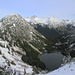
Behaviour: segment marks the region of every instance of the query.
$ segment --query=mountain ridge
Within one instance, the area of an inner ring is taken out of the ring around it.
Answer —
[[[29,17],[25,18],[26,21],[34,25],[35,24],[39,24],[44,27],[44,25],[46,25],[50,27],[51,28],[52,27],[56,28],[56,27],[60,26],[61,23],[63,26],[63,24],[67,25],[68,24],[72,24],[75,22],[71,20],[68,20],[58,19],[53,16],[51,17],[46,18],[48,17],[44,18],[42,18],[42,19],[36,16],[32,16],[30,19]],[[55,26],[55,24],[56,24],[56,25]],[[73,22],[73,23],[72,23],[72,22]]]
[[[4,61],[4,63],[8,65],[5,66],[10,67],[17,72],[18,68],[17,69],[18,65],[20,66],[19,68],[21,68],[22,64],[26,63],[25,64],[32,70],[29,73],[31,72],[32,75],[33,71],[34,73],[33,68],[35,65],[37,69],[38,68],[45,69],[46,68],[44,64],[40,61],[39,55],[43,53],[48,51],[52,51],[54,49],[51,47],[51,43],[40,33],[32,27],[29,23],[24,20],[26,19],[23,19],[20,15],[16,14],[13,14],[9,15],[3,18],[2,19],[0,22],[0,46],[1,59],[0,60],[3,60],[1,61],[2,65],[0,65],[0,67],[5,68],[3,67],[2,66]],[[19,69],[19,73],[21,73],[21,72],[24,73],[24,70],[25,66],[21,69]],[[17,59],[18,63],[14,61],[16,61]],[[14,69],[13,66],[16,66]],[[21,60],[21,65],[20,63]],[[10,65],[7,64],[9,63]],[[39,71],[38,69],[36,70]],[[5,50],[6,48],[6,52]],[[22,71],[23,69],[23,72]]]

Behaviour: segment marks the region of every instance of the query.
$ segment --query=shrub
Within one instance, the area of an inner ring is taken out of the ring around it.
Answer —
[[[11,64],[16,65],[12,60]]]
[[[0,50],[0,54],[3,54],[1,52]]]

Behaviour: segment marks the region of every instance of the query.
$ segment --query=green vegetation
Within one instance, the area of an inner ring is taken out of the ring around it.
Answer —
[[[3,54],[1,52],[0,50],[0,54]]]
[[[28,43],[29,42],[27,42],[24,40],[19,38],[16,42],[16,45],[21,47],[26,53],[26,55],[22,55],[22,60],[26,63],[33,66],[36,66],[37,68],[46,69],[45,65],[43,65],[45,64],[41,62],[39,57],[40,55],[40,53],[32,47],[29,45],[29,43],[33,45],[33,46],[39,50],[40,52],[45,53],[45,50],[48,52],[52,52],[56,50],[52,48],[52,43],[48,40],[41,37],[37,35],[37,40],[34,41],[33,39],[32,41]],[[36,41],[39,40],[41,41]],[[45,49],[43,49],[44,47]],[[45,44],[47,45],[44,45]]]
[[[13,65],[17,65],[12,61],[11,64]]]
[[[0,71],[0,75],[3,75],[2,71],[1,73]]]
[[[21,42],[23,41],[17,40],[18,41],[17,44],[18,42],[20,46],[25,52],[26,50],[26,55],[22,55],[22,59],[24,62],[33,66],[40,67],[41,69],[45,69],[46,68],[44,64],[40,61],[39,57],[39,53],[35,50],[25,41]]]
[[[4,59],[7,59],[5,58],[7,57],[3,56]]]
[[[34,65],[33,70],[36,74],[39,74],[39,68],[36,68]],[[33,74],[35,75],[34,72]]]

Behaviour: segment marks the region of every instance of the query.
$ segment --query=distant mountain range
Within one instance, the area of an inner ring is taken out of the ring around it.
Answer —
[[[35,24],[41,24],[39,25],[43,26],[47,25],[49,28],[54,27],[55,28],[61,26],[65,26],[69,24],[73,24],[71,25],[75,26],[75,20],[68,20],[58,19],[53,16],[49,18],[41,18],[43,19],[36,17],[38,16],[33,16],[30,18],[29,17],[25,18],[26,21],[34,25]]]
[[[67,31],[74,30],[75,26],[75,20],[66,20],[58,19],[53,16],[49,18],[45,18],[41,19],[36,16],[31,16],[33,17],[29,18],[28,17],[24,19],[33,26],[36,30],[42,34],[47,38],[49,39],[53,39],[53,41],[56,37],[57,38],[65,33],[66,34],[69,32]]]

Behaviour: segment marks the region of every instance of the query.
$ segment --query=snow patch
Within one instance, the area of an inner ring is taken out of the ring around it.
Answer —
[[[56,70],[53,71],[46,74],[38,74],[41,75],[75,75],[75,62],[74,61],[70,61],[72,62],[68,63],[65,65]],[[74,58],[74,60],[75,60],[75,59]]]

